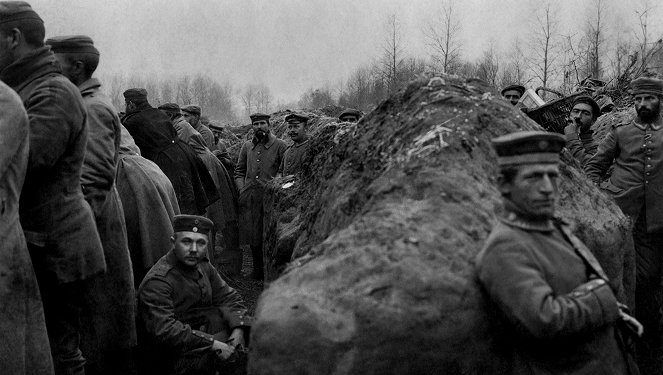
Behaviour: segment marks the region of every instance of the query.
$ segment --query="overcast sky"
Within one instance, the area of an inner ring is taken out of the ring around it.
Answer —
[[[439,11],[441,1],[427,0],[113,0],[31,0],[31,5],[45,20],[47,36],[85,34],[92,37],[101,53],[101,62],[97,73],[128,72],[156,74],[206,73],[220,80],[228,80],[237,89],[248,83],[265,83],[279,102],[296,101],[306,89],[336,84],[348,77],[356,67],[369,63],[379,57],[384,39],[384,24],[389,14],[396,14],[401,26],[403,47],[409,56],[428,57],[423,28]],[[491,41],[505,54],[515,35],[525,36],[531,28],[531,17],[543,0],[464,0],[454,2],[462,22],[465,58],[476,58]],[[608,26],[611,35],[637,27],[635,10],[643,0],[604,0],[610,15]],[[562,30],[566,32],[581,28],[587,9],[593,0],[558,0],[553,3],[559,10]],[[659,37],[663,24],[652,21],[663,19],[663,4],[656,6],[650,17],[652,33]]]

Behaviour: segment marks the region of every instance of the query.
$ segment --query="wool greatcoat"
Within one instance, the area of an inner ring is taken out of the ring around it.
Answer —
[[[180,139],[190,145],[207,168],[214,182],[221,198],[207,208],[207,215],[214,224],[214,231],[222,233],[223,237],[222,245],[223,249],[220,260],[224,263],[224,270],[234,275],[239,275],[241,268],[241,251],[239,246],[238,221],[238,194],[233,182],[221,161],[206,147],[203,138],[183,117],[179,116],[173,120],[173,125]],[[208,254],[211,264],[217,264],[213,249]]]
[[[285,176],[292,175],[296,173],[301,169],[303,162],[304,157],[308,154],[310,143],[308,139],[298,144],[294,143],[286,149],[282,163],[280,169],[280,171],[284,177]]]
[[[81,188],[81,174],[88,136],[87,113],[77,87],[61,74],[61,69],[49,47],[42,47],[19,59],[0,72],[0,78],[19,94],[27,111],[30,123],[30,154],[28,168],[20,202],[20,218],[30,249],[37,275],[41,273],[51,282],[64,283],[87,279],[105,270],[103,250],[89,204],[85,201]]]
[[[284,154],[287,147],[284,141],[277,138],[270,132],[265,142],[259,142],[255,137],[242,145],[235,171],[235,179],[243,179],[244,185],[239,193],[240,217],[240,243],[258,247],[262,245],[263,220],[263,197],[265,184],[276,176],[283,159]]]
[[[137,289],[145,274],[167,251],[171,244],[169,237],[163,234],[173,233],[172,220],[174,216],[180,214],[179,208],[175,192],[169,179],[155,163],[140,156],[140,151],[129,132],[122,126],[122,135],[116,185],[122,202],[127,231],[127,236],[134,278],[134,285]]]
[[[583,243],[573,235],[568,224],[559,220],[546,225],[532,223],[514,213],[510,213],[497,223],[476,260],[478,279],[497,313],[493,323],[502,322],[504,331],[496,335],[510,362],[505,374],[554,374],[619,375],[628,374],[627,359],[616,338],[616,324],[619,312],[616,298],[611,287],[607,283],[593,289],[576,289],[594,278],[601,278],[607,281],[607,277],[597,261]]]
[[[141,284],[138,293],[138,313],[141,347],[144,351],[141,356],[152,373],[170,374],[175,363],[186,355],[199,351],[210,351],[212,344],[212,338],[216,330],[208,328],[214,323],[204,324],[208,329],[202,328],[193,322],[198,320],[197,311],[201,312],[211,310],[216,313],[217,317],[223,319],[224,330],[228,336],[236,327],[246,329],[244,337],[248,337],[248,330],[251,324],[251,318],[246,315],[247,310],[240,295],[223,281],[216,269],[205,259],[192,270],[181,266],[171,250],[154,265]]]
[[[639,216],[641,211],[646,207],[647,232],[663,232],[663,118],[659,117],[653,124],[642,124],[636,117],[630,121],[613,126],[600,144],[597,152],[587,163],[585,171],[589,178],[597,184],[606,173],[614,161],[614,169],[609,179],[600,186],[608,191],[625,214],[635,219]]]
[[[104,251],[108,271],[86,284],[85,299],[94,302],[86,306],[81,315],[82,327],[81,347],[88,361],[86,366],[88,373],[99,374],[114,374],[131,372],[131,349],[136,346],[135,317],[135,292],[123,210],[115,184],[120,142],[120,121],[109,98],[100,91],[101,83],[93,77],[79,86],[88,113],[89,137],[81,181],[85,197],[92,208]]]
[[[19,198],[23,184],[28,163],[29,147],[29,127],[28,118],[19,97],[6,84],[0,83],[0,145],[0,244],[0,338],[0,361],[3,373],[21,375],[39,374],[48,375],[53,374],[53,366],[40,293],[19,219]]]
[[[123,120],[124,125],[131,134],[141,151],[142,156],[156,163],[170,180],[176,192],[180,210],[184,214],[204,214],[207,206],[219,199],[214,182],[202,161],[197,158],[190,146],[178,139],[177,134],[170,119],[159,110],[146,103],[126,115]]]

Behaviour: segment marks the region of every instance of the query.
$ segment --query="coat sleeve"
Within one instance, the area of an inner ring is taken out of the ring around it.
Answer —
[[[251,324],[251,318],[247,315],[247,310],[241,297],[237,291],[225,283],[221,278],[218,272],[210,264],[209,269],[210,281],[212,289],[212,297],[213,305],[219,307],[231,330],[235,328],[244,327],[249,327]]]
[[[148,279],[141,287],[139,291],[139,309],[138,313],[147,333],[151,336],[155,338],[157,342],[167,346],[184,352],[200,348],[211,347],[213,340],[211,336],[191,329],[189,325],[183,323],[175,318],[174,309],[172,302],[172,295],[173,291],[171,285],[164,280],[157,278]]]
[[[241,179],[243,182],[245,178],[247,170],[247,143],[244,143],[241,148],[238,159],[235,169],[235,179]]]
[[[593,182],[598,184],[609,168],[615,158],[619,153],[619,148],[615,136],[616,128],[612,127],[610,131],[606,135],[599,145],[597,152],[592,156],[589,159],[584,167],[585,172],[587,175]]]
[[[71,93],[62,85],[55,83],[45,87],[37,88],[34,95],[27,100],[26,107],[30,124],[30,144],[29,169],[50,168],[57,162],[70,144],[70,138],[82,136],[87,138],[86,113],[77,114],[76,109],[68,108],[68,101],[61,99],[71,97]],[[81,129],[75,124],[69,123],[79,121],[85,125]],[[74,129],[78,130],[74,135]]]
[[[28,132],[28,118],[19,97],[7,87],[3,83],[0,89],[0,107],[3,113],[0,117],[0,156],[0,178],[2,178],[11,164],[14,163],[14,159],[17,152],[27,140]]]
[[[590,157],[586,152],[577,134],[575,126],[568,126],[563,130],[565,131],[566,145],[567,148],[576,159],[580,162],[583,167],[585,166]]]
[[[619,313],[616,299],[608,284],[586,286],[582,285],[574,292],[564,295],[555,295],[551,287],[546,281],[534,258],[522,243],[513,238],[503,238],[492,242],[487,248],[478,267],[478,277],[492,301],[494,301],[508,319],[522,332],[537,339],[552,339],[589,331],[616,321]]]

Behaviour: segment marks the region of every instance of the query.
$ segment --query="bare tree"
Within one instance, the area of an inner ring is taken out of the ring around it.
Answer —
[[[447,0],[442,6],[438,15],[438,19],[433,22],[429,23],[424,32],[424,34],[428,40],[428,44],[432,51],[432,58],[436,65],[441,68],[443,73],[454,73],[460,64],[461,44],[460,36],[461,30],[461,24],[453,6],[452,0]]]
[[[241,100],[245,109],[245,113],[247,117],[254,112],[256,106],[257,86],[249,83],[244,89],[240,95]]]
[[[400,71],[404,61],[404,54],[401,42],[401,27],[395,14],[391,14],[388,18],[386,25],[386,36],[383,48],[383,56],[381,62],[381,72],[388,86],[389,91],[392,92],[398,88],[400,83]]]
[[[559,45],[557,40],[558,36],[557,32],[558,24],[557,14],[556,10],[551,7],[551,2],[549,1],[535,13],[535,19],[534,28],[530,42],[530,49],[531,53],[527,61],[533,76],[539,80],[542,86],[546,87],[552,83],[552,77],[555,71],[555,65],[557,58],[557,53]]]
[[[270,89],[266,85],[261,83],[261,84],[256,85],[255,96],[256,110],[260,112],[267,113],[271,111],[271,107],[273,98]]]
[[[587,66],[587,74],[595,78],[601,78],[603,74],[602,59],[603,53],[603,47],[605,40],[605,35],[604,27],[606,12],[604,0],[593,0],[591,11],[591,15],[586,26],[587,50],[586,64]]]
[[[487,50],[484,51],[482,55],[477,64],[476,73],[477,77],[485,81],[491,85],[496,87],[498,83],[497,80],[500,67],[500,60],[495,50],[494,43],[491,41]]]

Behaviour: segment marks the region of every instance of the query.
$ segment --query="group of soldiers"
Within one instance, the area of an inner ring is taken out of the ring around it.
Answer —
[[[240,295],[224,281],[214,264],[220,265],[225,279],[239,277],[242,265],[241,244],[251,245],[254,279],[263,280],[262,228],[264,187],[277,175],[290,176],[298,171],[308,150],[308,116],[294,111],[285,116],[291,147],[272,133],[269,114],[251,114],[252,138],[242,145],[238,160],[233,161],[217,135],[223,130],[203,125],[200,106],[164,103],[155,108],[148,102],[146,89],[134,88],[124,91],[125,111],[118,113],[102,90],[101,82],[93,76],[101,56],[92,39],[83,35],[45,38],[44,22],[27,2],[0,1],[0,127],[0,236],[3,240],[0,263],[1,336],[6,344],[0,346],[1,373],[14,374],[188,374],[210,374],[241,361],[252,320]],[[362,112],[349,110],[342,113],[338,120],[357,122]],[[216,240],[222,249],[220,259],[214,259]]]
[[[631,81],[630,92],[634,99],[635,117],[612,125],[603,139],[594,139],[592,126],[603,113],[603,107],[590,96],[580,95],[574,99],[564,135],[539,131],[514,133],[494,140],[500,172],[497,182],[504,201],[505,213],[493,230],[477,260],[478,277],[486,293],[509,328],[505,336],[508,347],[513,349],[511,365],[512,373],[556,374],[663,374],[663,339],[662,320],[663,284],[663,199],[663,138],[661,108],[663,80],[642,77]],[[558,197],[559,154],[565,147],[576,158],[589,180],[605,191],[631,220],[636,266],[635,317],[631,315],[628,307],[616,299],[616,291],[598,262],[587,248],[569,229],[570,224],[554,216],[555,202]],[[510,85],[501,93],[512,105],[525,90]]]
[[[263,279],[263,198],[267,182],[278,176],[294,175],[302,167],[309,147],[309,117],[304,113],[289,112],[284,119],[292,145],[288,146],[272,132],[269,114],[251,114],[252,136],[242,144],[238,159],[232,160],[211,129],[202,123],[200,106],[165,103],[153,108],[143,88],[125,90],[125,113],[118,114],[93,74],[101,56],[90,37],[80,35],[45,38],[44,22],[26,2],[0,0],[0,231],[3,245],[0,254],[0,331],[6,344],[0,346],[3,374],[124,374],[139,373],[210,374],[232,367],[248,343],[251,320],[241,296],[226,283],[212,263],[217,239],[223,249],[219,262],[225,278],[239,275],[242,263],[240,243],[251,246],[254,279]],[[662,287],[663,201],[663,131],[660,104],[663,93],[663,81],[641,77],[630,83],[637,115],[629,121],[613,125],[604,139],[596,140],[591,126],[613,104],[582,95],[574,100],[564,136],[542,131],[514,133],[493,140],[500,173],[497,180],[505,211],[476,260],[478,280],[509,331],[499,338],[512,350],[509,368],[513,374],[661,374],[663,370]],[[567,147],[591,181],[605,190],[633,222],[632,233],[637,262],[634,316],[619,300],[600,264],[564,221],[553,216],[558,195],[559,153]],[[501,91],[506,100],[516,105],[526,89],[516,84]],[[351,109],[338,116],[340,121],[357,122],[362,113]]]

